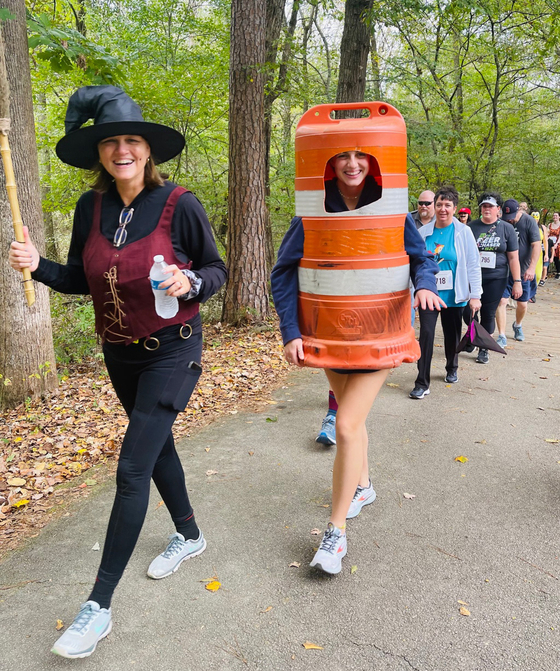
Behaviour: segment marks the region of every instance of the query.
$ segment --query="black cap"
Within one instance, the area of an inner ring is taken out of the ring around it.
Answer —
[[[519,204],[517,200],[513,199],[507,199],[503,205],[502,210],[502,219],[509,222],[513,220],[516,216],[519,209]]]
[[[154,163],[161,163],[169,160],[181,152],[185,144],[185,140],[182,134],[168,126],[144,121],[140,107],[123,91],[115,86],[88,86],[78,89],[69,100],[65,121],[66,135],[57,143],[56,153],[63,162],[79,168],[92,169],[98,161],[99,156],[97,146],[99,142],[105,138],[120,135],[140,135],[149,143]],[[91,118],[95,119],[93,125],[82,127],[85,122]]]

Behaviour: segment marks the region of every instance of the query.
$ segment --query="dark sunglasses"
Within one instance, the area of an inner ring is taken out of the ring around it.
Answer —
[[[421,206],[428,206],[432,204],[433,204],[434,201],[418,201],[418,205]]]

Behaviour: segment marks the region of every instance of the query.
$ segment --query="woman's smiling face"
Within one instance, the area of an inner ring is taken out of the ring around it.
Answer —
[[[348,151],[336,155],[332,160],[331,164],[339,181],[350,187],[355,187],[360,186],[365,179],[369,171],[369,155],[358,151]]]
[[[143,137],[136,135],[119,135],[102,139],[98,145],[99,158],[100,162],[107,172],[114,178],[117,183],[143,181],[145,165],[150,155],[150,146]]]

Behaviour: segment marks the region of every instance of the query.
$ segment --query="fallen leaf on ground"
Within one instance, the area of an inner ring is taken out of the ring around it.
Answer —
[[[7,480],[7,484],[11,486],[18,487],[23,486],[26,484],[26,480],[22,478],[8,478]]]
[[[260,612],[262,613],[266,613],[273,609],[273,606],[269,606],[264,610]]]
[[[210,476],[214,475],[218,473],[218,471],[214,470],[207,470],[205,474],[207,475],[205,476]]]
[[[254,451],[249,451],[248,454],[249,456],[253,456],[254,455]]]
[[[91,547],[92,551],[98,551],[100,550],[100,546],[99,542],[96,542],[92,548]]]
[[[301,563],[296,561],[295,561],[291,563],[290,563],[289,567],[299,568],[301,565]]]
[[[278,420],[278,418],[276,417],[267,417],[266,420],[266,422],[277,422]]]
[[[30,502],[29,501],[28,499],[21,499],[13,504],[13,507],[18,508],[26,505]]]
[[[220,589],[221,585],[220,581],[214,580],[205,585],[206,590],[214,592]]]
[[[210,451],[210,447],[208,447],[204,449],[206,450],[204,451],[209,452]]]
[[[313,528],[310,533],[313,535],[317,536],[321,534],[321,530],[317,528]]]
[[[357,569],[357,565],[353,565],[351,568],[351,569],[350,573],[352,574],[356,573]]]
[[[56,629],[57,631],[61,630],[64,626],[64,624],[62,620],[58,619],[56,622]]]
[[[470,605],[468,603],[461,600],[458,600],[457,603],[461,604],[460,605],[466,606]]]
[[[478,444],[485,444],[488,442],[484,439],[480,440],[475,440],[474,442]]]
[[[394,388],[399,388],[400,386],[399,384],[395,383],[386,383],[386,386]]]
[[[464,616],[470,616],[471,614],[469,610],[463,606],[459,609],[460,614]]]
[[[156,509],[162,506],[163,504],[164,506],[164,502],[162,499],[161,502],[160,500],[156,506]]]
[[[404,491],[403,496],[406,500],[407,499],[411,500],[417,497],[416,496],[416,495],[405,492]]]
[[[463,463],[466,463],[468,460],[468,458],[462,455],[455,457],[455,461]]]
[[[545,439],[545,442],[557,444],[558,443],[560,443],[560,440],[556,439],[547,439],[549,438]]]
[[[308,641],[307,641],[302,644],[305,649],[308,650],[323,650],[323,647]]]
[[[93,486],[97,484],[97,481],[94,479],[87,479],[85,482],[86,485],[89,486]]]

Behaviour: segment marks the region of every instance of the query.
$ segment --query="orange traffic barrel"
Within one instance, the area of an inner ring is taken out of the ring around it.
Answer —
[[[377,369],[392,368],[419,359],[420,351],[411,323],[411,308],[409,286],[409,260],[404,248],[404,228],[408,205],[408,191],[405,123],[400,113],[389,104],[380,102],[320,105],[312,108],[303,115],[297,127],[295,143],[296,161],[296,215],[302,217],[304,232],[304,251],[298,270],[299,293],[298,300],[299,325],[304,345],[304,364],[311,367],[350,369]],[[325,211],[325,183],[335,176],[328,160],[345,151],[359,151],[370,156],[370,174],[380,189],[381,195],[377,200],[352,211],[330,212]],[[345,119],[332,118],[335,110],[361,109],[369,111],[368,117]]]

